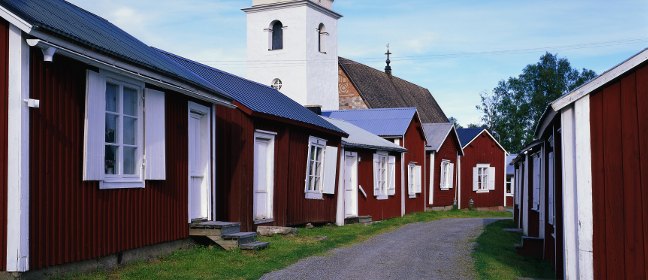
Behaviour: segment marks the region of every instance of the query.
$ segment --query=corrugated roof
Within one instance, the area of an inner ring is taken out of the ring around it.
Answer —
[[[339,57],[338,63],[343,70],[357,89],[369,108],[387,108],[410,107],[416,107],[420,116],[421,121],[425,123],[437,123],[448,122],[447,117],[428,89],[422,87],[392,75],[388,75],[384,72],[346,58]]]
[[[254,112],[258,112],[313,125],[340,133],[345,132],[330,123],[324,120],[319,116],[278,91],[268,86],[260,84],[194,61],[160,50],[156,50],[216,86],[228,94],[235,100]]]
[[[387,151],[404,152],[407,150],[397,145],[355,125],[349,122],[342,120],[324,117],[323,118],[327,121],[346,132],[349,136],[342,139],[344,146],[358,148]]]
[[[396,136],[401,136],[405,134],[417,111],[416,108],[383,108],[381,109],[345,110],[331,111],[323,111],[321,115],[332,118],[344,120],[362,128],[372,133],[383,137]]]
[[[462,147],[464,147],[472,140],[484,130],[484,128],[460,128],[456,130],[459,137]]]
[[[24,0],[0,0],[0,4],[7,9],[32,25],[33,29],[91,49],[125,61],[163,74],[173,78],[182,80],[187,83],[198,86],[215,94],[220,94],[226,95],[203,79],[177,64],[131,35],[104,19],[72,4],[61,0],[40,0],[36,1]]]
[[[437,151],[441,146],[451,131],[454,125],[451,123],[424,123],[423,128],[427,141],[426,150]]]

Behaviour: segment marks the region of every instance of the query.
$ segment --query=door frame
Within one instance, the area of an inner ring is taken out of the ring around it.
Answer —
[[[205,169],[206,171],[204,182],[208,184],[207,189],[208,194],[207,195],[207,220],[213,220],[214,216],[214,200],[215,202],[214,195],[214,166],[213,162],[214,156],[214,135],[212,130],[215,124],[213,122],[213,114],[209,107],[191,101],[188,102],[187,127],[187,150],[188,154],[187,168],[188,172],[187,181],[187,198],[188,222],[191,223],[190,198],[191,176],[190,172],[191,164],[189,161],[190,153],[190,146],[189,123],[191,120],[193,114],[197,114],[202,115],[201,120],[201,128],[206,130],[204,134],[210,138],[205,146],[209,150],[209,156],[207,159],[208,168]]]
[[[358,174],[358,170],[359,166],[358,161],[358,152],[350,152],[348,151],[344,153],[344,174],[343,180],[344,184],[343,188],[344,194],[343,193],[345,203],[344,204],[344,213],[343,211],[344,218],[353,217],[353,216],[347,216],[347,202],[346,204],[347,199],[346,194],[347,196],[346,179],[348,170],[347,169],[347,158],[354,158],[353,163],[353,169],[355,169],[355,191],[353,192],[353,196],[355,199],[354,207],[355,206],[355,217],[359,216],[359,198],[358,193],[359,189]]]
[[[252,207],[253,205],[252,213],[252,217],[255,222],[262,221],[270,221],[274,219],[274,195],[276,163],[275,152],[276,147],[275,144],[275,140],[277,133],[275,132],[260,130],[256,129],[254,135],[254,139],[253,146],[254,152],[253,156],[257,154],[256,145],[257,139],[261,139],[268,140],[269,142],[268,158],[266,160],[268,166],[271,170],[269,177],[269,184],[267,192],[267,202],[269,206],[267,210],[269,217],[265,219],[258,220],[254,217],[256,213],[256,205],[255,201],[256,197],[256,189],[254,177],[252,184]],[[256,160],[253,159],[254,175],[255,177],[257,173],[256,166],[257,165]]]

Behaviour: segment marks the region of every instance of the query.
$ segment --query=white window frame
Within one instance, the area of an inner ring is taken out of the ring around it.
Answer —
[[[488,164],[476,164],[478,180],[477,178],[476,182],[477,180],[477,193],[487,193],[489,192],[488,183],[488,170],[491,166]]]
[[[145,188],[144,177],[143,163],[144,153],[144,110],[143,97],[144,83],[132,80],[103,71],[99,73],[104,77],[107,91],[107,84],[113,84],[118,85],[120,89],[118,96],[118,107],[122,107],[119,111],[120,115],[117,122],[117,136],[120,140],[117,141],[121,151],[117,154],[123,155],[122,135],[123,131],[123,122],[121,119],[123,116],[123,105],[121,102],[124,86],[137,90],[137,117],[138,121],[136,135],[136,149],[137,149],[135,162],[136,174],[130,175],[119,174],[121,172],[123,163],[121,158],[117,156],[117,162],[116,166],[119,171],[117,174],[106,174],[104,170],[104,176],[99,185],[100,189]],[[105,150],[108,143],[104,142],[102,153],[104,160],[100,163],[105,171]],[[103,121],[105,122],[107,113],[104,107],[103,116]],[[104,99],[106,98],[104,92]]]
[[[541,169],[542,163],[542,159],[539,153],[535,153],[537,154],[531,155],[533,164],[532,175],[533,180],[532,181],[532,210],[540,211],[540,195],[542,180],[542,173]]]
[[[388,199],[389,193],[390,176],[389,163],[389,155],[383,152],[379,152],[374,154],[374,158],[378,161],[374,163],[374,194],[378,200]]]
[[[309,142],[307,156],[307,162],[305,184],[305,199],[323,199],[323,175],[324,165],[326,164],[325,160],[326,140],[317,137],[309,136]],[[320,152],[319,161],[320,166],[319,171],[315,169],[311,170],[311,166],[313,162],[311,159],[311,153],[313,146],[316,152]],[[317,177],[319,180],[314,181]]]
[[[410,163],[408,166],[408,190],[409,198],[416,198],[416,194],[421,193],[421,166],[414,163]]]
[[[267,216],[263,219],[258,219],[254,217],[254,222],[274,220],[274,209],[273,205],[274,197],[274,185],[275,177],[274,179],[275,167],[275,138],[278,133],[274,132],[261,130],[255,130],[254,137],[255,156],[258,152],[256,149],[256,144],[258,140],[267,141],[268,143],[268,149],[265,160],[268,170],[267,177],[269,185],[267,190],[264,191],[268,197],[268,202],[265,209]],[[264,192],[258,190],[258,186],[256,184],[256,179],[255,177],[253,188],[254,196],[258,192]],[[258,170],[254,170],[254,176],[262,176],[262,174],[258,174]],[[256,217],[257,210],[256,208],[253,211]],[[255,203],[252,207],[257,207]],[[258,163],[254,162],[255,166]],[[256,197],[252,198],[256,200]]]
[[[511,176],[507,175],[507,180],[505,184],[505,195],[508,196],[514,196],[515,178],[515,176]],[[507,186],[510,186],[510,188],[508,188],[509,192],[508,190],[507,192]]]
[[[440,170],[440,178],[439,185],[441,190],[449,190],[449,189],[453,188],[453,179],[454,175],[453,168],[454,164],[449,160],[445,159],[441,161]]]

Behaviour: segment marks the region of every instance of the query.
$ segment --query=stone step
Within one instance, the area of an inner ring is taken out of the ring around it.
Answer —
[[[237,240],[239,245],[249,243],[256,241],[256,236],[257,236],[256,232],[239,232],[237,233],[225,234],[221,235],[222,239],[227,240]]]
[[[355,223],[367,224],[372,222],[372,217],[370,216],[359,216],[355,217],[351,217],[345,218],[345,224],[357,224]]]
[[[254,242],[247,243],[239,245],[240,249],[245,250],[261,250],[266,248],[269,246],[269,242],[254,241]]]

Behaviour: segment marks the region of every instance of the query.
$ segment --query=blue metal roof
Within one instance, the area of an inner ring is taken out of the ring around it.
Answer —
[[[304,123],[320,127],[329,130],[344,134],[346,133],[330,123],[324,120],[319,116],[278,91],[268,86],[257,83],[217,69],[161,50],[156,50],[160,53],[168,57],[182,66],[203,78],[232,97],[236,101],[253,111],[271,115]]]
[[[229,97],[203,79],[174,62],[126,32],[104,19],[72,4],[62,0],[0,0],[0,5],[18,16],[32,25],[34,30],[57,37],[108,55],[151,70],[202,88],[213,94]]]
[[[322,115],[330,118],[344,120],[364,129],[372,133],[383,137],[396,136],[401,136],[405,134],[412,120],[416,113],[416,108],[381,108],[377,109],[350,110],[328,111],[322,112]]]
[[[484,130],[484,128],[460,128],[456,130],[459,137],[462,147],[464,147],[472,140]]]

